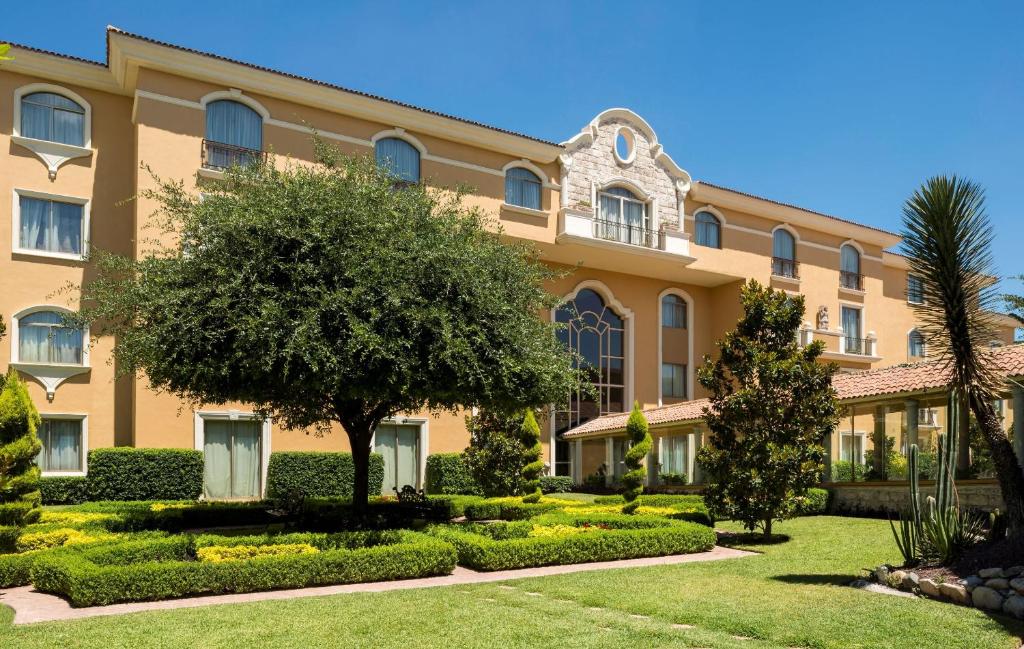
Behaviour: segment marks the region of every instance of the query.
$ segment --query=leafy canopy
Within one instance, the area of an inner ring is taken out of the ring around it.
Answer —
[[[773,522],[790,516],[807,490],[817,484],[823,470],[823,440],[838,424],[838,407],[831,379],[837,366],[818,362],[824,347],[820,340],[801,348],[797,343],[797,333],[804,314],[804,298],[771,289],[752,280],[742,287],[741,298],[744,314],[734,330],[717,343],[719,358],[712,362],[708,356],[697,374],[700,384],[710,392],[710,405],[705,412],[705,421],[710,431],[710,443],[702,448],[698,457],[706,476],[705,499],[710,510],[718,517],[742,521],[748,530],[759,527],[769,536]]]
[[[101,322],[105,333],[116,335],[115,361],[126,372],[144,371],[151,385],[196,403],[247,402],[288,428],[316,427],[324,431],[331,420],[342,423],[352,443],[358,484],[361,460],[368,455],[371,435],[378,422],[399,412],[483,406],[512,410],[554,402],[578,382],[569,356],[557,342],[552,325],[537,316],[555,302],[542,286],[554,273],[539,262],[534,248],[506,241],[480,209],[464,204],[465,189],[447,190],[420,185],[400,186],[369,157],[348,157],[316,140],[316,165],[261,163],[230,169],[221,183],[202,187],[203,198],[179,181],[163,180],[143,196],[158,201],[155,220],[163,242],[137,260],[105,254],[97,258],[98,278],[85,287],[88,319]]]

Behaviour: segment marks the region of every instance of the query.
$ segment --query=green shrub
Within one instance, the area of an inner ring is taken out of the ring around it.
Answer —
[[[274,589],[423,577],[450,573],[456,564],[456,553],[452,546],[436,538],[414,532],[399,531],[375,546],[351,548],[340,540],[333,541],[333,548],[309,554],[274,555],[238,561],[202,562],[195,560],[196,544],[228,546],[239,538],[203,536],[197,539],[181,536],[158,540],[129,542],[88,549],[68,549],[36,559],[31,569],[32,581],[38,590],[65,596],[75,607],[103,605],[119,602],[157,600],[211,593],[249,592]],[[294,543],[303,538],[315,546],[316,535],[262,536],[268,544]],[[252,545],[252,537],[242,537],[240,545]]]
[[[831,499],[831,492],[825,489],[817,488],[811,488],[803,498],[801,498],[795,509],[795,515],[800,516],[823,515],[828,513]]]
[[[311,452],[291,451],[271,453],[267,473],[267,497],[274,500],[288,499],[296,493],[308,498],[351,498],[353,493],[354,467],[351,454],[347,452]],[[383,482],[383,456],[372,452],[369,465],[369,494],[380,495]]]
[[[492,520],[515,521],[528,519],[541,514],[554,511],[564,506],[558,503],[526,503],[519,501],[499,500],[501,501],[489,500],[467,504],[464,509],[466,518],[473,521]]]
[[[558,565],[697,552],[712,549],[716,539],[713,530],[693,523],[670,521],[659,517],[629,516],[630,522],[622,521],[625,516],[614,515],[576,518],[564,515],[545,516],[528,521],[482,525],[478,524],[439,526],[430,529],[431,533],[449,542],[456,547],[460,564],[478,570],[488,571],[550,565]],[[558,525],[593,526],[599,529],[581,534],[538,536],[530,536],[533,528]]]
[[[11,367],[5,379],[0,376],[0,526],[12,526],[32,524],[39,516],[40,495],[38,489],[40,470],[34,462],[41,449],[41,443],[35,431],[42,421],[17,370]]]
[[[447,509],[446,519],[458,518],[465,515],[465,508],[472,504],[483,502],[483,497],[474,495],[431,495],[427,498],[434,503],[442,503]]]
[[[320,531],[355,530],[382,530],[412,527],[419,521],[438,522],[447,521],[454,517],[455,506],[450,497],[428,497],[427,502],[404,503],[391,499],[379,499],[368,503],[366,516],[355,516],[350,500],[337,498],[307,499],[303,502],[298,521],[299,528]]]
[[[12,552],[16,551],[16,542],[22,531],[21,526],[5,525],[0,525],[0,554]]]
[[[540,476],[540,488],[544,494],[555,493],[560,493],[571,492],[575,486],[573,480],[570,476]]]
[[[670,518],[697,523],[707,526],[713,526],[714,522],[701,496],[697,495],[650,494],[642,494],[639,499],[640,506],[672,508],[675,512]],[[624,500],[621,495],[595,496],[594,505],[605,505],[622,504]]]
[[[202,451],[187,449],[158,449],[120,447],[91,450],[88,457],[88,494],[90,500],[107,501],[179,500],[197,500],[202,493],[204,465]]]
[[[463,453],[437,453],[429,455],[426,460],[426,489],[427,494],[444,495],[481,495],[482,491],[471,474]]]
[[[88,501],[88,479],[83,476],[62,476],[58,477],[42,477],[40,481],[40,488],[43,505],[69,505],[82,503]]]
[[[267,502],[173,502],[169,503],[137,502],[120,503],[90,503],[77,507],[76,511],[94,511],[104,513],[115,513],[113,517],[104,522],[106,528],[115,532],[133,532],[151,530],[159,530],[171,532],[200,528],[265,525],[275,522],[275,517],[269,513]]]

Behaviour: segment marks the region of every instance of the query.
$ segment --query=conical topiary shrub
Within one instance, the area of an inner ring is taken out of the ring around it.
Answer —
[[[28,394],[26,387],[15,370],[11,368],[0,390],[0,526],[19,526],[36,522],[40,515],[39,469],[35,464],[35,459],[41,449],[41,444],[35,431],[42,421]]]
[[[633,408],[626,424],[626,431],[630,438],[631,446],[627,452],[624,459],[627,471],[622,477],[622,482],[625,488],[623,495],[625,502],[622,510],[624,514],[634,514],[640,503],[638,499],[643,490],[643,482],[645,473],[643,461],[646,456],[651,449],[653,444],[652,439],[648,431],[648,423],[637,402]]]
[[[542,458],[542,447],[540,439],[540,429],[532,410],[528,409],[525,412],[520,432],[520,440],[525,448],[524,457],[524,466],[522,470],[524,496],[523,503],[535,503],[540,500],[542,493],[540,487],[540,476],[543,471],[544,465]]]

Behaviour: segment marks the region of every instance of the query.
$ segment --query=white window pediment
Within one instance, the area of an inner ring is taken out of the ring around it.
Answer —
[[[12,317],[10,330],[12,367],[38,381],[46,391],[48,400],[52,400],[57,388],[71,377],[90,372],[88,342],[89,336],[88,327],[76,331],[73,336],[64,335],[55,342],[51,331],[42,331],[48,327],[39,317],[45,314],[63,314],[70,313],[66,308],[49,305],[41,305],[23,309]],[[26,336],[32,333],[33,339],[23,339],[22,329],[24,324]],[[65,332],[67,328],[55,325],[48,328]],[[33,319],[40,322],[27,322],[31,316],[37,316]]]
[[[15,89],[13,111],[12,142],[31,151],[46,165],[50,180],[55,179],[58,169],[72,159],[92,156],[91,139],[91,106],[86,100],[76,93],[60,86],[42,83],[34,83]],[[22,106],[24,97],[39,93],[49,93],[60,96],[78,105],[82,110],[82,124],[81,145],[30,137],[22,130]]]

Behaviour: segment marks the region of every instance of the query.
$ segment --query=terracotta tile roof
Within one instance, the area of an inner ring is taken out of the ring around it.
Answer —
[[[949,371],[942,361],[934,360],[858,372],[837,374],[832,381],[841,402],[885,395],[905,394],[944,388],[948,382]],[[696,422],[703,418],[703,409],[710,403],[707,398],[682,403],[646,409],[644,413],[650,425]],[[1003,375],[1009,377],[1024,376],[1024,344],[1015,344],[986,351],[993,359]],[[602,433],[624,429],[629,413],[615,413],[591,420],[565,433],[566,438],[586,437]]]
[[[866,228],[897,237],[902,235],[878,227],[869,225],[848,219],[828,214],[789,203],[779,201],[716,184],[703,180],[697,180],[698,183],[709,187],[764,201],[781,206],[796,209],[839,222]]]

